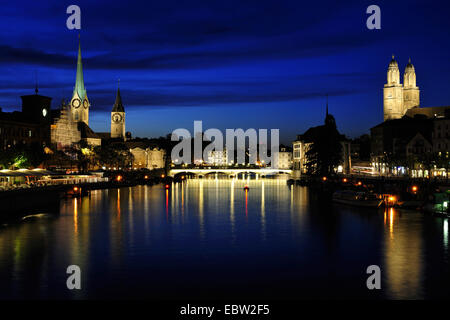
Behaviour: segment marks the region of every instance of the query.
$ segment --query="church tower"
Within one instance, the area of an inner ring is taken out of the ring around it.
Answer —
[[[404,114],[407,110],[420,105],[420,93],[419,89],[416,85],[416,76],[415,69],[411,62],[410,58],[405,70],[404,75],[404,88],[403,92],[404,108]]]
[[[403,87],[400,81],[400,74],[397,61],[395,59],[392,55],[392,59],[389,65],[387,75],[387,82],[384,86],[383,92],[384,100],[384,121],[392,119],[396,119],[400,118],[404,115],[403,98]]]
[[[77,122],[82,121],[87,125],[89,124],[89,111],[90,105],[84,84],[82,63],[81,54],[81,46],[79,41],[78,53],[77,64],[76,81],[72,97],[70,101],[70,105],[72,117],[73,120]]]
[[[111,114],[111,138],[120,138],[125,139],[125,113],[120,92],[120,87],[118,87],[116,98]]]

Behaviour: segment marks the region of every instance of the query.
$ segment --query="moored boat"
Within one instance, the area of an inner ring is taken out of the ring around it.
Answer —
[[[376,194],[359,191],[345,190],[341,190],[333,193],[332,198],[333,202],[349,205],[363,207],[368,207],[377,208],[381,206],[384,200],[378,198]]]

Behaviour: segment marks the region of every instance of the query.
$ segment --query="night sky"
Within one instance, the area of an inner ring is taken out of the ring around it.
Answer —
[[[382,121],[382,88],[386,81],[386,70],[393,53],[396,57],[402,74],[410,56],[415,66],[422,106],[450,105],[450,32],[449,5],[442,1],[244,1],[194,1],[98,1],[2,1],[0,13],[0,105],[4,111],[19,110],[20,96],[34,93],[36,71],[38,75],[39,93],[53,98],[52,108],[58,108],[62,98],[70,100],[75,80],[78,31],[66,29],[66,8],[72,4],[80,5],[82,13],[81,38],[86,89],[91,103],[90,126],[96,131],[110,131],[110,111],[114,102],[118,78],[127,115],[126,130],[139,137],[165,135],[180,126],[193,132],[193,120],[203,120],[204,128],[279,128],[282,142],[288,143],[309,127],[323,123],[327,93],[329,97],[329,111],[335,116],[339,130],[352,138],[369,132],[369,128]],[[365,9],[373,3],[381,7],[381,30],[367,30]]]

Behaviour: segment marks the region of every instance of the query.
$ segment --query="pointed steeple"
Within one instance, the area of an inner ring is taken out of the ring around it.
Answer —
[[[38,92],[38,83],[37,72],[35,69],[35,93],[37,96]]]
[[[84,84],[83,71],[82,62],[81,51],[80,34],[79,37],[79,44],[78,51],[77,64],[76,81],[74,89],[74,94],[77,93],[81,101],[83,101],[86,97],[86,92]]]
[[[124,109],[120,92],[120,81],[119,79],[117,92],[116,97],[116,99],[113,107],[112,112],[125,112]]]
[[[335,121],[335,119],[333,115],[329,114],[328,109],[328,95],[327,93],[326,110],[326,114],[325,121],[324,121],[326,126],[331,126],[335,127],[336,126]]]

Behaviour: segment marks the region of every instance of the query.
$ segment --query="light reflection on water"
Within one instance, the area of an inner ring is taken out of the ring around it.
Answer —
[[[36,218],[0,229],[0,261],[1,281],[0,298],[127,298],[150,297],[166,298],[221,297],[299,298],[318,297],[395,298],[413,298],[446,297],[449,282],[448,219],[425,216],[418,212],[408,212],[392,209],[376,211],[333,205],[305,187],[287,185],[284,179],[189,179],[181,183],[172,183],[169,190],[162,186],[142,186],[92,191],[91,196],[80,199],[67,199],[62,202],[60,215],[52,218]],[[69,264],[79,265],[83,275],[82,291],[72,292],[65,289],[66,269]],[[370,293],[365,287],[367,265],[379,264],[382,274],[382,291]]]

